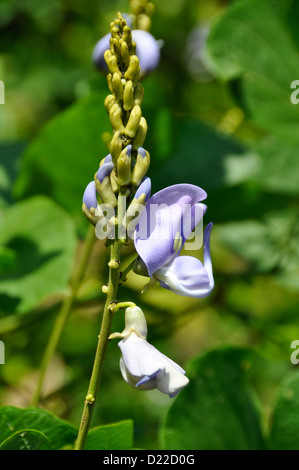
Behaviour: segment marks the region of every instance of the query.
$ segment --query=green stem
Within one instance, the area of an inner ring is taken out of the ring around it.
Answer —
[[[57,317],[50,337],[43,356],[40,369],[40,373],[36,389],[33,397],[31,403],[32,406],[37,406],[38,402],[39,402],[46,373],[55,351],[65,325],[67,321],[73,305],[82,278],[86,269],[95,237],[94,232],[94,227],[90,224],[82,253],[78,265],[71,283],[71,293],[64,299]]]
[[[138,258],[137,256],[136,258],[134,258],[132,262],[122,271],[121,272],[121,281],[122,283],[126,281],[127,275],[132,269],[134,265],[134,264]]]
[[[97,392],[102,374],[103,364],[111,330],[111,326],[113,315],[109,308],[111,303],[113,303],[116,299],[120,278],[119,261],[122,244],[117,239],[111,246],[110,266],[113,266],[113,262],[117,260],[117,267],[109,267],[109,279],[107,293],[107,297],[104,309],[103,318],[96,351],[92,373],[82,415],[77,441],[75,446],[75,450],[81,450],[83,449],[90,425],[94,408]]]

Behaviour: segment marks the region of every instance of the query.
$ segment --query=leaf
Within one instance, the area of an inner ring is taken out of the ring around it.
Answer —
[[[1,446],[7,446],[12,447],[13,443],[20,443],[21,434],[26,432],[25,437],[32,445],[37,444],[43,446],[48,444],[53,449],[58,450],[65,446],[73,443],[77,435],[77,431],[75,427],[67,422],[60,419],[51,413],[47,411],[39,409],[23,409],[10,406],[2,406],[0,409],[0,436]]]
[[[40,431],[24,429],[15,433],[9,437],[0,444],[0,450],[51,450],[50,442],[44,434]]]
[[[244,100],[253,118],[261,127],[293,142],[298,142],[299,107],[291,103],[290,97],[292,92],[291,84],[299,75],[299,54],[286,27],[279,9],[279,3],[266,0],[245,0],[241,2],[235,2],[214,22],[209,35],[207,48],[210,61],[215,72],[218,76],[226,80],[237,78],[242,78]]]
[[[258,143],[256,149],[261,158],[260,170],[257,179],[259,184],[266,190],[273,193],[284,194],[292,196],[299,194],[299,172],[298,143],[292,142],[287,143],[273,136],[269,136]]]
[[[87,450],[130,450],[133,446],[133,420],[126,420],[119,422],[92,428],[89,432],[84,449]]]
[[[280,450],[299,450],[299,444],[298,438],[299,430],[299,423],[298,419],[299,409],[299,378],[297,373],[295,373],[285,379],[281,386],[278,400],[273,412],[272,419],[272,424],[270,434],[268,447],[271,449]]]
[[[299,257],[298,242],[299,226],[298,209],[286,209],[279,211],[274,211],[266,215],[261,221],[255,220],[248,220],[237,222],[230,222],[216,228],[220,240],[228,246],[235,252],[245,258],[254,266],[256,270],[264,272],[273,270],[278,271],[280,275],[291,275],[299,272]]]
[[[218,350],[213,350],[192,361],[187,373],[190,382],[186,388],[181,391],[178,397],[169,410],[162,431],[162,438],[165,449],[175,450],[235,450],[262,449],[264,445],[260,424],[260,418],[248,384],[248,370],[252,367],[253,357],[249,350],[234,348],[225,348]]]
[[[109,128],[109,120],[103,103],[108,91],[91,95],[74,104],[48,122],[34,141],[27,148],[23,158],[20,174],[15,186],[15,194],[17,198],[39,193],[47,194],[64,207],[81,223],[84,218],[81,210],[83,193],[88,183],[92,180],[101,159],[109,153],[102,139],[102,133]]]
[[[65,293],[72,266],[76,237],[74,225],[69,215],[54,202],[44,196],[36,196],[9,207],[3,213],[0,230],[0,244],[7,248],[1,252],[5,254],[7,262],[5,266],[2,254],[2,263],[5,267],[4,273],[0,271],[0,298],[7,297],[16,299],[15,311],[21,313],[28,311],[35,307],[45,298],[54,293]],[[1,301],[1,306],[4,310],[5,305]],[[10,256],[11,263],[7,260]]]

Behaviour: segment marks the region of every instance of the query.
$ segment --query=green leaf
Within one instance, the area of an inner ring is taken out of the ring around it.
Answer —
[[[298,210],[294,209],[283,209],[285,210],[271,212],[262,218],[264,220],[248,220],[237,222],[230,222],[216,228],[220,240],[235,252],[249,261],[256,270],[264,272],[272,270],[279,273],[281,276],[298,274],[299,268],[299,254],[298,243],[299,225]]]
[[[299,431],[299,423],[298,419],[299,409],[299,378],[297,372],[288,377],[282,384],[278,400],[272,416],[272,425],[270,434],[268,447],[271,449],[280,450],[299,450],[299,443],[298,439]]]
[[[51,196],[77,218],[80,223],[84,220],[81,209],[83,193],[88,183],[92,180],[101,159],[109,153],[102,139],[102,135],[105,130],[110,130],[108,117],[103,103],[107,92],[91,95],[74,104],[48,122],[34,141],[26,150],[23,159],[20,174],[15,187],[15,194],[18,198],[34,194],[41,193]]]
[[[15,433],[9,437],[0,444],[0,450],[51,450],[50,442],[44,434],[40,431],[24,429]]]
[[[260,418],[247,379],[248,374],[253,362],[253,355],[249,350],[234,348],[226,348],[210,351],[191,362],[187,375],[191,381],[187,387],[181,391],[178,397],[169,410],[162,431],[162,438],[165,449],[188,450],[235,450],[262,449],[264,444],[260,424]]]
[[[73,443],[77,435],[77,431],[75,427],[69,423],[58,418],[50,412],[39,409],[23,409],[10,406],[2,406],[0,409],[0,438],[1,444],[0,448],[12,448],[13,445],[21,445],[21,434],[25,433],[25,440],[29,440],[30,445],[35,446],[35,445],[42,446],[48,445],[53,449],[58,450],[65,446]]]
[[[1,252],[10,257],[12,263],[6,263],[5,273],[0,273],[0,289],[1,307],[5,309],[5,298],[11,298],[15,299],[14,311],[22,313],[30,310],[35,307],[45,298],[54,293],[65,293],[73,262],[76,237],[74,225],[69,215],[54,202],[44,196],[36,196],[9,207],[3,213],[0,231],[0,244],[7,249]],[[2,254],[2,264],[4,263]]]
[[[276,138],[275,136],[270,136],[258,142],[256,149],[260,156],[260,167],[258,177],[257,179],[262,188],[272,193],[284,194],[292,196],[299,194],[299,161],[297,153],[298,151],[298,143],[292,142],[286,142]]]
[[[100,426],[93,428],[89,431],[84,450],[130,450],[133,446],[133,420],[125,420],[119,422],[106,425]]]
[[[245,0],[241,2],[234,2],[213,24],[208,41],[208,51],[209,59],[215,72],[218,76],[228,80],[241,77],[243,86],[243,98],[254,120],[263,128],[291,141],[298,142],[299,107],[291,103],[291,83],[299,77],[299,55],[279,10],[279,4],[265,0]]]

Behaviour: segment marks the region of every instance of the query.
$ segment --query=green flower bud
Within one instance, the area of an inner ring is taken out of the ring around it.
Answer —
[[[102,182],[98,179],[97,178],[97,172],[95,175],[95,182],[97,191],[99,194],[104,204],[109,204],[113,206],[114,208],[117,204],[117,199],[112,189],[110,181],[110,175],[105,177],[102,181]]]
[[[136,55],[132,55],[130,59],[129,67],[128,68],[124,75],[124,77],[128,80],[133,80],[135,77],[137,70],[138,72],[139,61],[138,57]]]
[[[105,98],[104,105],[109,115],[110,110],[112,107],[116,102],[115,96],[111,94],[112,95],[109,95]]]
[[[150,165],[150,153],[141,147],[138,149],[137,160],[136,158],[136,163],[132,171],[131,183],[135,186],[139,186],[145,175]]]
[[[127,44],[129,48],[130,49],[132,42],[132,37],[131,28],[127,25],[126,24],[123,28],[123,33],[122,37],[123,39]]]
[[[106,50],[104,54],[104,58],[106,62],[109,69],[109,70],[112,74],[117,73],[121,76],[121,73],[118,66],[117,56],[113,54],[112,53],[110,49]]]
[[[115,132],[113,137],[111,141],[110,148],[110,152],[112,157],[112,161],[113,161],[115,167],[117,167],[117,160],[122,150],[123,140],[122,142],[121,134],[118,130],[117,132]]]
[[[113,26],[111,29],[111,37],[117,39],[118,41],[119,37],[119,28],[117,26]],[[116,25],[117,21],[117,19],[115,22]]]
[[[121,40],[120,43],[120,47],[121,57],[124,63],[124,64],[128,64],[130,61],[130,54],[129,50],[128,45],[124,40]]]
[[[114,73],[112,79],[112,85],[114,93],[115,96],[117,100],[121,101],[123,98],[123,87],[122,80],[119,74],[118,73]]]
[[[112,75],[110,72],[107,76],[107,79],[108,87],[111,93],[113,94],[113,88],[112,79]]]
[[[118,39],[114,38],[111,38],[110,41],[110,46],[112,53],[118,57],[120,56],[121,51],[120,47],[119,38]]]
[[[119,157],[117,161],[117,175],[118,183],[122,186],[127,185],[130,183],[131,177],[131,157],[132,145],[128,145],[128,146],[124,148]]]
[[[123,132],[124,130],[124,128],[122,120],[122,110],[121,106],[117,103],[115,103],[111,108],[109,114],[110,121],[113,128],[116,130]]]
[[[134,107],[131,112],[130,115],[128,122],[125,129],[125,133],[131,138],[135,137],[142,115],[142,112],[140,106],[134,106]]]
[[[132,109],[134,105],[134,88],[133,83],[130,79],[126,84],[124,88],[123,97],[123,106],[126,111],[128,111]]]
[[[132,143],[134,150],[136,150],[143,145],[144,142],[146,137],[148,128],[146,119],[143,117],[141,117],[137,131]]]

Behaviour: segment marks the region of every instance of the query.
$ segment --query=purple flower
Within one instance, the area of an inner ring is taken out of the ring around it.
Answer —
[[[190,256],[179,256],[185,242],[193,230],[202,220],[207,208],[205,204],[200,203],[207,197],[206,192],[199,187],[188,184],[178,184],[164,189],[153,195],[148,201],[145,209],[142,213],[135,231],[134,241],[136,250],[147,273],[150,277],[159,281],[161,286],[170,290],[179,295],[201,298],[209,295],[214,286],[213,273],[210,252],[210,237],[212,222],[207,226],[204,234],[203,247],[204,265],[197,258]],[[140,262],[136,272],[141,272]]]
[[[142,76],[146,75],[158,66],[160,59],[160,43],[149,33],[142,30],[132,30],[132,36],[133,40],[136,44],[136,54],[139,58],[141,71]],[[108,68],[104,58],[104,52],[110,48],[110,40],[111,34],[109,33],[99,40],[94,48],[92,55],[92,60],[98,69],[106,73],[108,72]]]
[[[83,202],[87,207],[89,211],[92,208],[90,207],[97,208],[97,204],[96,189],[95,182],[93,181],[89,183],[86,188],[83,197]]]

